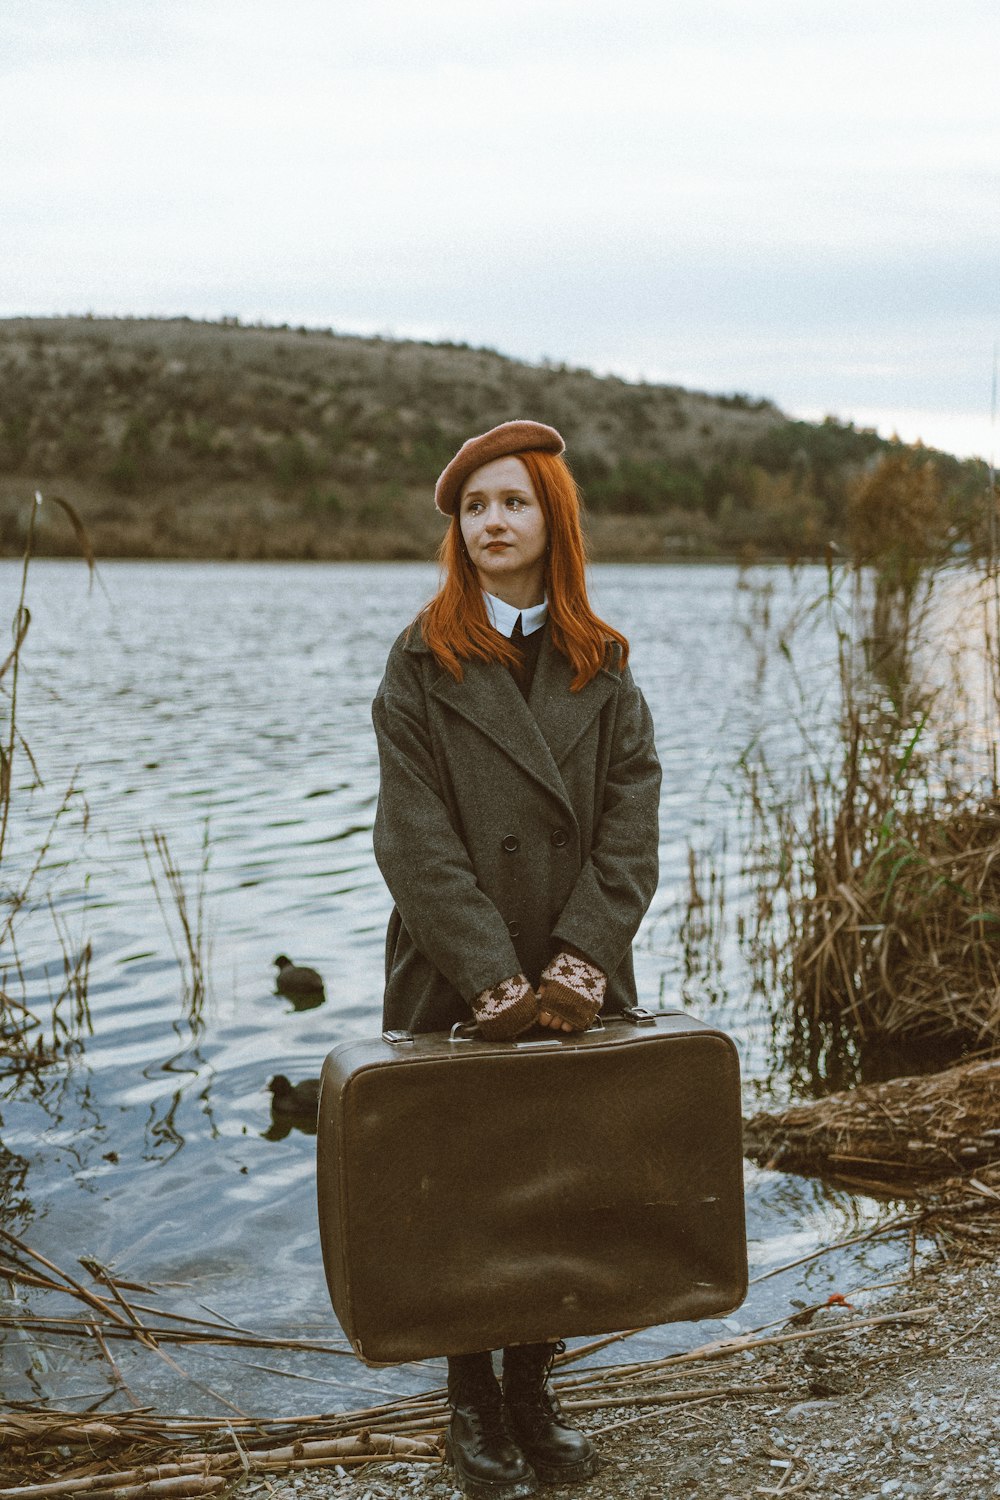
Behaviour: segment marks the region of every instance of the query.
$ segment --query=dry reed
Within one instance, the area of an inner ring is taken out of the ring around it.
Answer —
[[[44,497],[36,491],[29,510],[21,567],[18,598],[12,623],[12,646],[0,667],[0,690],[6,693],[5,727],[0,742],[0,950],[4,955],[0,973],[0,1077],[22,1077],[51,1063],[60,1045],[72,1040],[90,1025],[87,992],[91,949],[85,940],[74,953],[66,930],[49,898],[44,903],[50,912],[63,961],[64,983],[50,1001],[51,1042],[45,1042],[42,1022],[26,1001],[24,977],[19,957],[17,928],[19,920],[36,896],[35,889],[58,826],[79,798],[74,778],[52,816],[47,830],[22,871],[9,880],[11,816],[19,789],[14,776],[18,754],[23,755],[33,776],[28,792],[43,784],[33,752],[18,725],[18,699],[23,651],[32,620],[27,601],[29,574],[35,543],[37,519]],[[96,561],[87,531],[75,508],[59,496],[49,496],[46,501],[68,519],[78,546],[93,579]],[[12,976],[22,989],[21,999],[10,993]]]
[[[202,858],[193,899],[189,899],[184,876],[174,857],[166,833],[155,828],[151,831],[149,843],[141,833],[140,840],[154,893],[182,974],[185,1009],[193,1026],[199,1026],[206,993],[207,945],[205,918],[205,893],[210,854],[208,824],[206,820],[202,844]],[[161,876],[170,899],[169,907],[160,883]],[[154,857],[159,866],[159,875]]]
[[[826,1173],[878,1182],[897,1192],[916,1187],[939,1186],[956,1177],[1000,1172],[1000,1059],[981,1059],[932,1074],[864,1085],[776,1112],[761,1112],[744,1123],[744,1152],[759,1164],[783,1170]]]
[[[832,752],[818,752],[811,721],[799,724],[811,758],[795,793],[775,795],[769,770],[758,760],[748,768],[755,842],[756,921],[750,943],[761,989],[772,997],[774,1024],[786,1062],[814,1088],[841,1085],[885,1044],[922,1045],[939,1066],[965,1049],[1000,1044],[1000,977],[995,940],[1000,917],[1000,786],[995,715],[977,769],[966,752],[975,735],[957,678],[941,680],[945,646],[937,599],[946,578],[960,577],[949,551],[931,464],[910,465],[897,456],[858,488],[852,513],[854,562],[829,569],[826,594],[813,607],[826,607],[838,646],[838,741]],[[963,586],[984,620],[972,654],[991,681],[1000,684],[1000,646],[989,626],[998,588],[991,563],[978,573],[965,566]]]

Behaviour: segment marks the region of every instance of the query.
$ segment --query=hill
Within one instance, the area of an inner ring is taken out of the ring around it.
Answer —
[[[514,416],[531,416],[560,428],[586,499],[595,555],[602,558],[814,554],[842,532],[849,484],[862,467],[891,446],[874,433],[830,420],[818,425],[790,420],[768,400],[630,382],[560,365],[533,365],[470,346],[347,336],[330,331],[191,321],[81,318],[0,319],[0,552],[15,555],[22,545],[26,500],[35,488],[64,495],[78,507],[102,556],[259,558],[425,558],[432,555],[443,526],[432,505],[432,488],[439,470],[467,436]],[[957,505],[983,485],[978,467],[936,454]],[[41,522],[39,550],[58,553],[72,546],[55,519]]]

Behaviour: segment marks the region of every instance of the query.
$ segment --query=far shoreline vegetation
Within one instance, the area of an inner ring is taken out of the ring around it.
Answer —
[[[829,417],[819,424],[789,419],[771,401],[742,394],[711,395],[666,385],[636,383],[547,362],[537,366],[467,345],[344,335],[328,330],[167,319],[80,317],[0,319],[0,557],[23,554],[28,501],[34,490],[65,496],[82,515],[98,557],[207,560],[424,561],[433,558],[444,524],[432,506],[433,481],[464,438],[514,416],[530,415],[560,428],[586,500],[593,558],[599,562],[810,560],[847,544],[852,497],[882,463],[898,473],[918,469],[937,491],[935,548],[945,535],[960,550],[985,550],[983,495],[989,486],[986,464],[904,444]],[[35,538],[36,556],[59,556],[73,551],[73,542],[43,506]]]

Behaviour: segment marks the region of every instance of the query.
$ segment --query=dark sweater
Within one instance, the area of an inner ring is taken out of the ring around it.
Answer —
[[[511,637],[511,642],[519,652],[521,660],[520,669],[511,668],[511,673],[523,698],[527,701],[540,655],[543,638],[547,629],[545,625],[525,636],[521,629],[521,621],[520,616]]]

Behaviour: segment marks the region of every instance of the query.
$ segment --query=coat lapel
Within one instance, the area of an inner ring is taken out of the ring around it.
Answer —
[[[615,687],[611,674],[603,670],[577,694],[570,691],[572,670],[567,660],[554,648],[546,630],[528,702],[523,699],[509,671],[500,664],[473,660],[463,663],[464,675],[461,684],[442,670],[432,688],[433,694],[489,737],[515,761],[520,768],[547,789],[572,813],[572,806],[559,769]]]
[[[577,694],[569,690],[574,671],[567,659],[554,648],[547,629],[529,698],[529,707],[557,767],[562,765],[616,687],[616,681],[612,674],[602,668]]]
[[[508,754],[524,772],[541,784],[562,803],[570,807],[565,787],[554,760],[537,722],[521,695],[509,671],[500,663],[471,660],[463,663],[463,679],[460,684],[442,670],[431,690],[435,696],[476,727]]]

